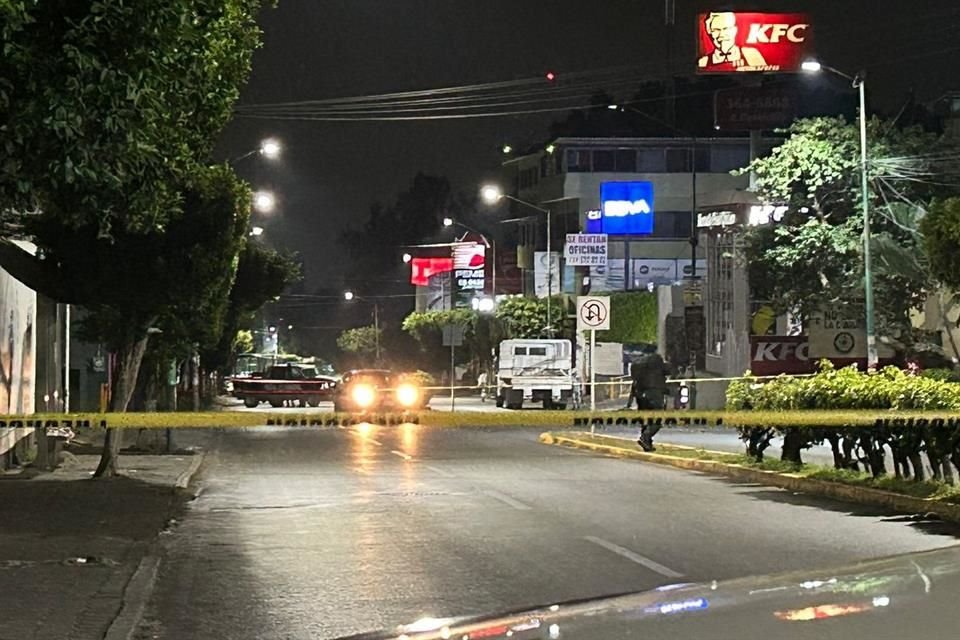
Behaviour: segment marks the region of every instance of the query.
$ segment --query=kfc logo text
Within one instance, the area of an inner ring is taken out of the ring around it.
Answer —
[[[748,44],[767,43],[779,43],[783,37],[794,43],[801,43],[805,41],[806,37],[806,32],[810,25],[808,24],[797,24],[793,25],[785,24],[752,24],[746,40]]]

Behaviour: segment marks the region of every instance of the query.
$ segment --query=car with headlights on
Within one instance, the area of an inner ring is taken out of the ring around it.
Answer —
[[[341,382],[337,385],[334,395],[335,410],[339,413],[360,413],[386,411],[400,411],[419,410],[425,408],[429,400],[429,392],[420,385],[414,376],[395,373],[389,370],[375,369],[352,370],[343,375]]]

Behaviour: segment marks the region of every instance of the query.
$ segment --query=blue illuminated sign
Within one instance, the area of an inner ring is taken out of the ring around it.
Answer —
[[[588,212],[585,228],[585,233],[605,233],[609,235],[649,235],[653,233],[654,215],[654,192],[653,185],[650,181],[636,182],[606,182],[601,184],[601,210]]]

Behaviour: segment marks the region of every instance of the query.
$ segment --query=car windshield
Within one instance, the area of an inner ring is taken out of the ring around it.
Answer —
[[[960,518],[960,0],[794,0],[726,2],[655,0],[0,0],[0,640],[312,639],[383,633],[407,640],[567,640],[578,638],[956,638]]]

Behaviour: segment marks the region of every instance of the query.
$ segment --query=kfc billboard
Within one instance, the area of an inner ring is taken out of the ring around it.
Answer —
[[[804,59],[812,54],[813,34],[808,14],[791,13],[711,12],[698,15],[698,73],[704,74],[746,72],[798,72]]]

